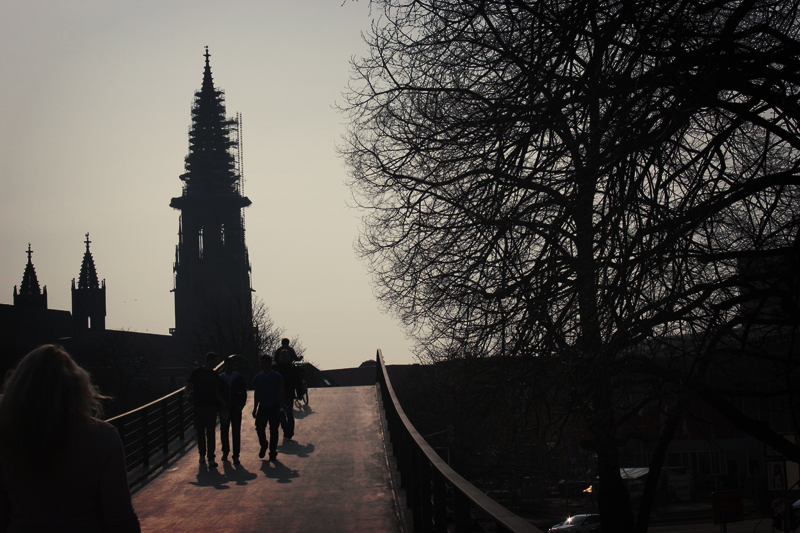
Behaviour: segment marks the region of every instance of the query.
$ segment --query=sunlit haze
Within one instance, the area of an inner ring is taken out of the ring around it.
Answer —
[[[360,213],[347,205],[346,171],[334,148],[344,130],[345,118],[334,109],[350,76],[349,58],[366,52],[360,33],[368,29],[372,15],[368,1],[313,0],[203,2],[191,1],[79,1],[5,0],[0,3],[0,257],[0,303],[11,304],[14,286],[21,283],[30,242],[39,283],[47,286],[49,308],[71,310],[70,283],[79,273],[87,231],[98,274],[107,286],[107,328],[166,334],[174,324],[173,275],[179,212],[169,207],[170,198],[180,196],[184,158],[187,154],[191,103],[202,81],[204,46],[209,46],[214,84],[226,92],[227,115],[243,114],[244,193],[254,203],[244,211],[254,294],[268,306],[272,319],[290,337],[299,336],[308,359],[324,369],[355,367],[381,349],[388,363],[411,363],[411,344],[395,318],[381,312],[365,267],[353,250]]]

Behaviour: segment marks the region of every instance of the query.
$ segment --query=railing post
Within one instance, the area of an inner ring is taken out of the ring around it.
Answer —
[[[179,429],[179,438],[181,441],[181,446],[183,447],[184,436],[185,416],[185,410],[184,391],[182,388],[177,395],[178,405]]]
[[[469,533],[471,530],[471,505],[469,499],[459,490],[454,487],[454,517],[455,533]]]
[[[411,442],[413,440],[404,429],[399,433],[400,451],[400,455],[398,458],[398,464],[401,468],[401,487],[406,490],[407,499],[407,507],[412,508],[415,497],[413,493],[413,488],[414,470],[412,455],[413,451]]]
[[[422,530],[422,514],[420,481],[420,469],[421,453],[416,447],[409,443],[409,480],[406,491],[412,511],[414,531],[417,532]],[[411,436],[406,437],[411,442]]]
[[[432,467],[427,458],[421,452],[419,455],[419,502],[421,522],[421,531],[424,533],[432,533],[433,529],[433,510],[432,497],[431,474]]]
[[[162,433],[163,442],[162,445],[163,453],[168,455],[169,451],[169,428],[168,417],[169,419],[167,400],[163,399],[161,402]]]
[[[143,409],[141,417],[141,431],[142,453],[143,468],[145,469],[149,468],[150,445],[149,436],[148,409]]]
[[[396,446],[394,454],[397,460],[398,470],[401,472],[400,487],[408,490],[410,484],[411,477],[410,456],[410,444],[411,439],[408,434],[406,429],[398,421],[396,417],[396,413],[393,412],[393,429],[390,425],[390,430],[396,437],[393,441],[393,446]],[[407,507],[411,507],[411,498],[407,495]]]
[[[447,497],[445,480],[443,475],[438,471],[434,470],[432,473],[433,481],[433,509],[434,531],[437,533],[447,533]]]

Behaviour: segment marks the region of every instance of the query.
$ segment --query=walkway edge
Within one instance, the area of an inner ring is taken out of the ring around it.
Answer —
[[[412,518],[408,512],[407,507],[405,503],[406,499],[405,490],[401,487],[399,470],[397,469],[396,460],[394,456],[383,402],[383,398],[380,389],[380,383],[375,383],[381,427],[388,469],[391,477],[392,485],[396,508],[399,516],[399,520],[404,533],[413,533],[413,525]]]

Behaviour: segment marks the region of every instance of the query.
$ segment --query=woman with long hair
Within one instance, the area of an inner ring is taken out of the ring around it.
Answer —
[[[140,532],[140,526],[132,505],[128,486],[123,445],[116,429],[111,425],[96,418],[102,415],[101,396],[92,384],[88,373],[76,364],[67,352],[58,346],[44,345],[28,353],[7,377],[0,403],[0,532],[27,531],[92,532]]]

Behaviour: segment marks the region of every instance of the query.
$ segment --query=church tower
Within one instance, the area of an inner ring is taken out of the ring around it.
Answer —
[[[105,331],[106,304],[106,293],[105,280],[99,283],[94,261],[89,246],[90,242],[88,233],[86,233],[86,247],[77,284],[75,279],[72,280],[72,310],[73,324],[75,332],[90,330],[95,331]]]
[[[38,280],[32,261],[32,250],[29,242],[27,253],[28,257],[28,261],[24,271],[23,278],[19,293],[18,294],[16,285],[14,288],[13,300],[14,306],[47,309],[47,290],[45,285],[43,292],[40,288]]]
[[[252,308],[249,257],[245,241],[244,208],[252,203],[243,195],[241,163],[241,119],[227,118],[223,91],[214,87],[209,60],[210,56],[206,46],[204,71],[201,89],[196,92],[191,110],[192,122],[189,133],[189,152],[185,159],[185,172],[179,177],[183,182],[182,195],[171,199],[170,206],[180,211],[178,241],[174,266],[175,327],[172,333],[181,338],[185,347],[195,342],[199,335],[208,335],[209,330],[220,327],[220,321],[235,319],[248,327],[252,324]]]

